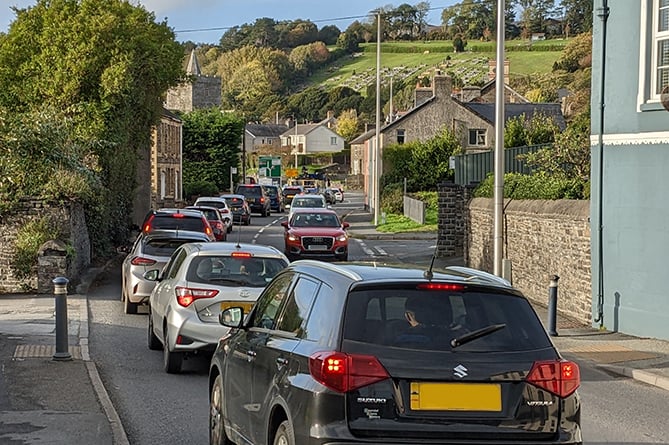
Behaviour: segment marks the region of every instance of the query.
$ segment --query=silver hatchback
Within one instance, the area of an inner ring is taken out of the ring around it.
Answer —
[[[267,284],[290,263],[285,255],[273,247],[254,244],[214,243],[192,243],[178,247],[161,273],[157,270],[148,271],[144,277],[158,282],[149,299],[148,348],[154,350],[163,349],[164,368],[167,373],[179,373],[185,354],[214,350],[220,338],[229,332],[229,328],[220,325],[218,317],[221,311],[231,307],[242,307],[249,311]]]
[[[157,229],[147,233],[143,232],[139,234],[122,264],[122,283],[121,300],[124,304],[125,314],[136,314],[139,305],[147,303],[150,295],[155,285],[155,281],[148,281],[143,277],[144,273],[151,269],[162,269],[176,249],[184,243],[193,242],[207,242],[211,239],[206,233],[182,230],[165,230]]]

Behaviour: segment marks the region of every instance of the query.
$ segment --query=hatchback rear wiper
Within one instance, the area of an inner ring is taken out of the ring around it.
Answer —
[[[488,335],[493,333],[506,327],[505,323],[500,324],[496,324],[481,328],[469,333],[463,335],[459,337],[452,339],[450,343],[453,348],[460,346],[477,339]]]

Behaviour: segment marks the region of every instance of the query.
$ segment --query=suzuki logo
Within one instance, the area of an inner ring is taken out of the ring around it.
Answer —
[[[467,371],[468,369],[464,366],[461,364],[454,368],[454,375],[459,378],[463,378],[467,376],[468,375]]]

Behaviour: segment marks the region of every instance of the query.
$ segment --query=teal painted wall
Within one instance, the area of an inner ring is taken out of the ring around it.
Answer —
[[[593,37],[592,115],[592,170],[591,209],[593,307],[593,320],[597,319],[599,298],[600,196],[599,183],[602,170],[599,165],[600,149],[599,142],[602,66],[604,66],[604,124],[601,237],[603,268],[603,327],[634,335],[669,339],[669,113],[658,104],[644,104],[639,111],[639,85],[647,85],[647,73],[640,78],[640,51],[642,39],[647,39],[648,29],[641,29],[641,4],[647,2],[650,13],[652,1],[609,0],[610,13],[607,26],[605,65],[602,64],[602,20],[596,15],[604,0],[596,0]],[[654,133],[643,140],[650,131]]]

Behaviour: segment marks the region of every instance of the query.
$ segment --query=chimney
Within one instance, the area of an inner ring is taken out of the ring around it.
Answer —
[[[452,79],[448,76],[441,73],[441,71],[437,70],[433,78],[432,88],[433,90],[433,95],[438,98],[450,98],[452,93]]]
[[[464,86],[461,91],[461,102],[472,102],[481,97],[481,88],[477,86]]]

